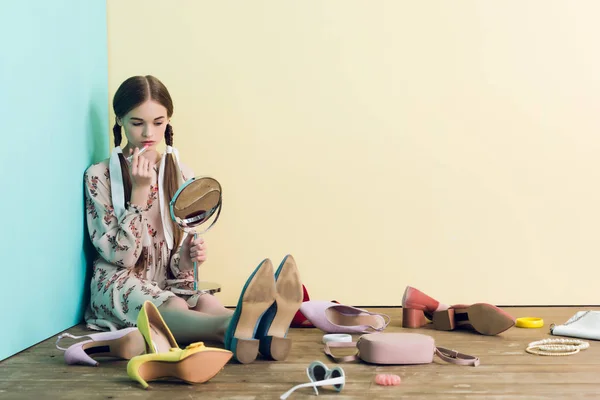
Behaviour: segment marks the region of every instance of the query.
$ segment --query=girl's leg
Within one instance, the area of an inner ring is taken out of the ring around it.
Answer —
[[[172,297],[160,306],[159,310],[165,322],[178,342],[184,343],[188,343],[204,341],[214,341],[223,342],[227,328],[231,319],[231,315],[209,315],[204,313],[189,309],[185,300],[178,297]]]
[[[208,294],[204,294],[199,297],[196,305],[193,310],[211,315],[221,315],[232,316],[235,311],[225,308],[215,295]]]

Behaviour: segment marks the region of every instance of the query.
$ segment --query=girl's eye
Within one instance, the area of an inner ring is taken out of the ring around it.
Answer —
[[[159,126],[163,124],[163,122],[159,122],[155,123],[155,126]]]
[[[141,123],[132,123],[133,126],[140,126],[143,124]]]

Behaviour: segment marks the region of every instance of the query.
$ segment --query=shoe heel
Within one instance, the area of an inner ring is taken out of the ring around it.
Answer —
[[[403,308],[402,326],[405,328],[419,328],[426,324],[427,324],[427,320],[424,314],[423,310],[407,308]]]
[[[142,376],[143,371],[141,371],[144,363],[143,356],[136,356],[129,361],[127,365],[127,373],[130,379],[134,380],[141,384],[144,389],[148,389],[149,385],[146,381]]]
[[[255,339],[242,339],[233,337],[231,340],[230,350],[233,354],[233,357],[239,362],[243,364],[251,363],[256,360],[259,350],[259,340]]]
[[[260,343],[259,350],[262,355],[270,358],[276,361],[284,361],[290,353],[292,345],[292,339],[284,337],[265,336],[260,339]]]
[[[454,309],[450,309],[433,313],[433,317],[432,319],[433,325],[436,330],[450,331],[455,329],[455,316]]]
[[[147,389],[149,388],[149,384],[143,379],[138,375],[138,376],[134,378],[138,383],[140,383],[143,389]]]

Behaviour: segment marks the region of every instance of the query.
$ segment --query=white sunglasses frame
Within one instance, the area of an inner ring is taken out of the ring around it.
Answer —
[[[342,368],[337,366],[331,369],[329,368],[323,363],[319,361],[315,361],[307,367],[307,374],[311,382],[300,384],[293,387],[281,396],[280,399],[283,400],[287,399],[295,390],[307,387],[313,387],[317,396],[319,393],[317,387],[322,386],[341,385],[339,389],[335,388],[336,391],[340,392],[344,387],[346,380],[345,372]],[[317,365],[325,369],[325,380],[315,380],[311,373]],[[331,373],[335,370],[340,371],[341,377],[331,378]]]
[[[340,372],[340,376],[345,376],[345,372],[341,367],[337,366],[330,368],[321,361],[314,361],[308,366],[306,370],[308,378],[312,382],[319,382],[314,375],[314,369],[318,366],[324,369],[325,372],[324,377],[321,381],[332,379],[331,375],[335,369]],[[318,392],[317,386],[313,386],[316,395],[319,395],[319,390]]]

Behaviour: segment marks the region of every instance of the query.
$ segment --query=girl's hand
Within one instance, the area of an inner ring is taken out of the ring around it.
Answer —
[[[206,246],[203,238],[199,237],[194,240],[194,232],[191,232],[185,240],[182,245],[180,252],[180,270],[191,270],[193,267],[193,263],[197,262],[199,266],[206,261]]]
[[[130,169],[132,180],[132,184],[133,188],[148,188],[154,181],[156,173],[153,167],[153,164],[148,157],[152,155],[147,153],[153,153],[156,159],[156,154],[152,151],[146,151],[143,156],[139,156],[139,147],[132,151],[130,148],[130,154],[133,157],[131,162]]]

